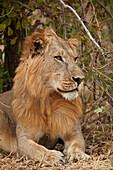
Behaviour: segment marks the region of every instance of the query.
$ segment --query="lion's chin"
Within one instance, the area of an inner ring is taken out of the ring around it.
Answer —
[[[73,100],[78,97],[78,91],[73,92],[67,93],[62,94],[63,97],[67,100]]]
[[[78,97],[79,93],[78,94],[78,89],[76,88],[68,91],[64,91],[58,88],[57,87],[57,92],[61,94],[63,97],[64,98],[67,100],[73,100]]]

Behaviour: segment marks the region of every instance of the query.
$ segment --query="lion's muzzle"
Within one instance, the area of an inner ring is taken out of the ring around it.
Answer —
[[[78,87],[79,85],[83,80],[83,78],[76,77],[78,78],[73,77],[71,78],[77,83]]]

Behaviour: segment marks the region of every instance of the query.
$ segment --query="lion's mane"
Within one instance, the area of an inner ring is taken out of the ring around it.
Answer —
[[[47,55],[49,55],[49,53],[53,53],[55,51],[49,51],[50,46],[49,42],[50,42],[53,36],[57,36],[52,32],[52,33],[46,31],[44,32],[40,30],[36,30],[31,36],[26,39],[23,45],[23,50],[22,52],[21,61],[16,71],[16,75],[14,79],[14,85],[13,90],[14,94],[13,101],[12,107],[13,105],[13,114],[18,124],[24,124],[24,126],[35,130],[41,126],[45,132],[46,134],[50,133],[53,138],[55,134],[59,133],[60,129],[64,129],[65,132],[65,126],[71,127],[71,121],[68,122],[68,117],[71,117],[72,122],[73,121],[82,117],[82,105],[80,97],[78,97],[74,100],[70,102],[70,101],[63,99],[63,97],[55,91],[51,91],[49,86],[48,88],[48,84],[46,85],[47,79],[48,78],[48,80],[52,73],[50,71],[49,73],[45,79],[42,74],[45,66],[44,61],[46,57],[44,52],[48,50],[48,54],[46,54]],[[55,125],[56,119],[56,115],[58,115],[59,125]],[[58,39],[58,40],[60,44],[60,39]],[[59,109],[61,105],[62,109]],[[52,61],[49,61],[48,59],[48,63]],[[55,109],[54,114],[53,113],[53,109],[54,111]],[[54,68],[55,66],[56,65],[52,66]],[[37,57],[35,56],[38,55]],[[47,127],[48,124],[48,129]]]

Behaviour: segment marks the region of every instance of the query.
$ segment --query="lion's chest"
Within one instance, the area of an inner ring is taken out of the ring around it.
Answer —
[[[50,136],[50,137],[55,138],[60,138],[71,131],[75,126],[77,120],[76,113],[75,111],[68,106],[69,107],[64,107],[66,106],[61,104],[60,106],[54,107],[54,109],[52,109],[52,111],[50,115],[48,116],[47,121],[44,132]]]

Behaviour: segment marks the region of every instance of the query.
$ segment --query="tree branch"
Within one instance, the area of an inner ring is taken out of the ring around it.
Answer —
[[[99,87],[104,91],[105,91],[108,96],[113,100],[112,96],[111,95],[107,90],[103,88],[97,80],[95,80]]]
[[[87,34],[92,41],[98,48],[101,52],[104,57],[105,57],[103,49],[102,49],[94,39],[90,33],[85,25],[80,17],[77,13],[71,6],[67,5],[62,1],[64,0],[59,0],[64,6],[64,8],[69,8],[76,16],[81,23],[85,30]]]
[[[27,5],[19,1],[15,0],[11,0],[11,2],[17,3],[21,5],[29,10],[31,10],[31,8]]]
[[[96,0],[104,9],[109,16],[113,19],[113,16],[107,9],[103,4],[104,3],[99,2],[101,1]]]
[[[0,18],[4,17],[8,15],[13,11],[14,7],[14,5],[9,12],[10,13],[5,14],[1,16],[0,17]]]
[[[67,38],[67,37],[66,33],[66,31],[67,33],[66,28],[65,15],[65,10],[63,5],[62,4],[63,17],[64,30],[64,36],[66,40]]]
[[[85,19],[85,13],[83,4],[82,0],[79,0],[80,4],[82,8],[82,13],[84,21]]]

